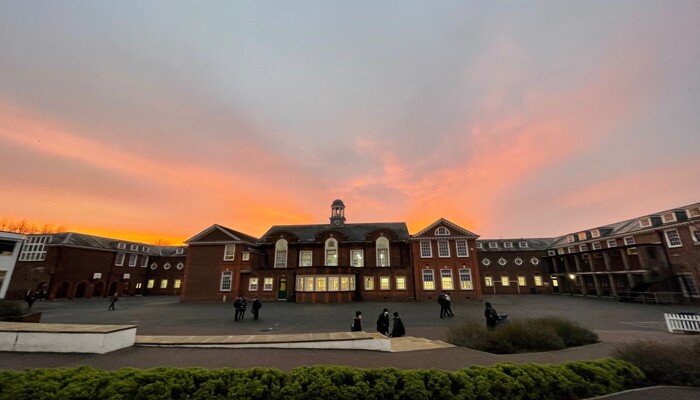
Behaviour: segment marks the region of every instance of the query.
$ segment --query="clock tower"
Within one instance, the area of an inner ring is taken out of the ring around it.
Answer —
[[[332,202],[331,208],[330,225],[337,227],[343,227],[345,223],[344,211],[345,207],[343,201],[339,199],[337,199]]]

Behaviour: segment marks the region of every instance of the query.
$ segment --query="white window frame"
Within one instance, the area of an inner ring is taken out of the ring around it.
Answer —
[[[463,290],[473,290],[473,283],[471,269],[469,268],[463,268],[459,270],[460,284],[460,289]]]
[[[125,257],[125,253],[117,253],[116,259],[115,262],[115,266],[122,266],[124,265]]]
[[[455,243],[456,249],[456,253],[457,257],[462,258],[469,257],[468,241],[466,240],[456,240]]]
[[[440,270],[441,282],[441,287],[443,291],[450,291],[454,290],[454,283],[453,274],[451,269],[442,269]]]
[[[573,243],[575,240],[574,235],[568,235],[567,238],[567,242],[569,243]]]
[[[587,238],[586,232],[579,232],[578,235],[578,239],[582,241],[582,240],[586,240]]]
[[[243,252],[242,253],[242,261],[249,261],[250,257],[250,252],[246,251],[245,251]]]
[[[184,249],[182,248],[177,248],[176,250],[176,254],[184,254]]]
[[[568,249],[567,248],[569,254],[577,252],[576,251],[574,246],[569,246]]]
[[[664,231],[664,234],[668,248],[673,248],[682,247],[682,241],[680,235],[680,234],[677,229],[673,228],[675,229],[669,229]]]
[[[431,241],[425,240],[421,240],[420,243],[420,252],[421,258],[432,258],[432,245]]]
[[[220,289],[218,290],[223,291],[230,292],[232,289],[233,276],[233,272],[231,271],[223,271],[221,274],[220,285]]]
[[[234,244],[227,244],[226,246],[225,244],[224,252],[223,261],[234,261],[235,257],[235,249],[236,245]]]
[[[378,267],[388,267],[391,265],[390,260],[390,247],[388,239],[385,237],[379,237],[376,241],[376,263]],[[381,256],[384,251],[387,259],[382,262],[383,258]]]
[[[375,287],[375,281],[373,276],[367,276],[365,277],[364,278],[364,290],[373,291]]]
[[[483,249],[483,243],[480,242],[476,242],[476,248],[479,249]]]
[[[379,279],[379,287],[380,291],[387,291],[391,290],[390,282],[391,280],[389,276],[380,276]]]
[[[558,247],[557,252],[560,255],[564,255],[565,253],[565,249],[563,248],[559,248]]]
[[[511,242],[504,242],[503,245],[504,243],[504,248],[508,249],[513,248],[513,243]]]
[[[538,265],[540,261],[539,260],[537,257],[533,257],[530,259],[530,263],[533,265]]]
[[[617,240],[615,239],[608,239],[606,245],[607,243],[607,248],[612,248],[617,247]]]
[[[273,290],[274,278],[270,277],[264,277],[263,280],[263,291],[265,291],[269,292]]]
[[[598,250],[602,249],[602,244],[599,242],[593,242],[592,245],[592,249],[594,250]]]
[[[439,258],[449,258],[450,256],[450,250],[449,241],[445,240],[440,240],[437,242],[438,246],[438,254]]]
[[[46,246],[50,241],[50,236],[31,236],[23,243],[19,258],[19,261],[44,261],[47,253]]]
[[[696,298],[700,297],[700,293],[699,293],[697,284],[693,275],[691,272],[683,272],[677,274],[681,288],[682,292],[688,297]]]
[[[432,291],[436,290],[434,271],[433,269],[429,269],[425,268],[427,269],[422,269],[422,277],[423,289],[424,291],[428,291],[428,290]]]
[[[599,238],[600,236],[600,230],[598,229],[594,229],[590,231],[591,233],[591,237],[594,238]]]
[[[362,250],[351,250],[350,252],[350,256],[351,266],[354,267],[364,267],[364,251]],[[355,256],[359,254],[359,258]],[[358,261],[359,259],[359,262],[355,262]]]
[[[492,263],[491,262],[488,258],[485,257],[482,261],[482,265],[487,266],[488,266]]]
[[[138,251],[139,247],[139,246],[135,244],[131,244],[133,245],[130,245],[130,250],[133,251]]]
[[[275,253],[274,268],[287,268],[288,256],[288,242],[284,239],[278,239],[275,243]]]
[[[168,262],[166,262],[163,267],[164,270],[169,270],[171,268],[171,264]]]
[[[700,229],[696,228],[696,227],[691,225],[690,227],[689,225],[689,231],[692,239],[695,245],[700,245]]]
[[[140,267],[143,268],[147,268],[149,259],[149,256],[142,256],[141,261]]]
[[[130,254],[130,256],[128,264],[129,267],[136,267],[138,258],[137,254]]]
[[[502,266],[505,266],[507,263],[507,261],[504,257],[500,257],[498,261],[498,264]]]
[[[687,209],[686,210],[686,214],[689,219],[692,218],[700,217],[700,206],[695,206],[697,207],[691,207]]]
[[[450,235],[450,230],[445,227],[438,227],[435,231],[435,235],[438,236],[445,236]]]
[[[650,217],[639,218],[639,224],[641,228],[645,228],[650,227],[652,226],[652,222]]]
[[[158,266],[156,262],[152,262],[154,263],[151,263],[150,268],[152,270],[156,270]]]
[[[625,246],[626,245],[631,245],[636,244],[635,239],[633,236],[627,236],[623,238]]]
[[[118,249],[121,249],[126,250],[126,243],[118,243]]]
[[[587,244],[580,244],[579,248],[581,252],[588,251],[588,247]]]
[[[557,254],[556,250],[548,250],[548,256],[555,256]]]
[[[514,261],[515,264],[519,266],[523,264],[523,260],[519,257],[516,257],[516,259]]]
[[[395,290],[402,291],[408,290],[407,289],[406,280],[406,276],[396,276],[395,279]]]
[[[325,241],[324,254],[324,266],[338,266],[338,258],[339,254],[338,241],[333,238],[329,238]]]
[[[662,223],[667,223],[676,222],[677,220],[677,218],[675,212],[671,211],[669,212],[668,212],[661,214]]]
[[[249,278],[248,287],[248,291],[254,292],[252,291],[258,291],[259,278],[255,277],[251,277]]]
[[[301,250],[299,253],[299,266],[302,267],[309,267],[313,266],[313,251],[309,250]],[[305,256],[308,256],[308,261],[304,260]]]
[[[485,286],[488,287],[492,287],[494,286],[493,281],[493,277],[490,275],[486,275],[484,276],[485,282]]]
[[[528,248],[529,246],[527,242],[523,241],[522,241],[520,242],[519,243],[519,248]]]
[[[177,264],[176,267],[178,270],[182,270],[184,268],[184,264],[181,262]]]
[[[498,248],[498,243],[496,242],[489,242],[489,248],[492,249]]]

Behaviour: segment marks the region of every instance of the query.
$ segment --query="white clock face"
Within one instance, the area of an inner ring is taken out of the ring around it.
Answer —
[[[340,225],[340,221],[338,220],[334,220],[334,225],[338,226]]]

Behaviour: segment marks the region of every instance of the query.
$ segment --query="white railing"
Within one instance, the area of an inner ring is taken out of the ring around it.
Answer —
[[[669,332],[673,333],[678,332],[696,332],[700,333],[700,315],[696,314],[664,314],[667,326]]]

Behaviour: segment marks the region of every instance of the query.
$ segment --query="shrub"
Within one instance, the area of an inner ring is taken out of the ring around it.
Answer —
[[[23,315],[23,309],[22,304],[16,301],[4,300],[0,300],[0,317],[14,317]]]
[[[501,354],[505,354],[526,352],[559,350],[564,348],[594,343],[598,341],[598,337],[595,333],[572,322],[560,318],[549,317],[512,322],[501,326],[493,330],[488,330],[482,325],[471,322],[449,329],[447,341],[458,346],[467,347],[478,350]]]
[[[681,341],[670,344],[665,344],[649,341],[640,341],[619,346],[613,350],[612,356],[630,362],[642,370],[651,384],[694,386],[700,386],[700,367],[698,363],[700,359],[700,338],[692,340]]]

